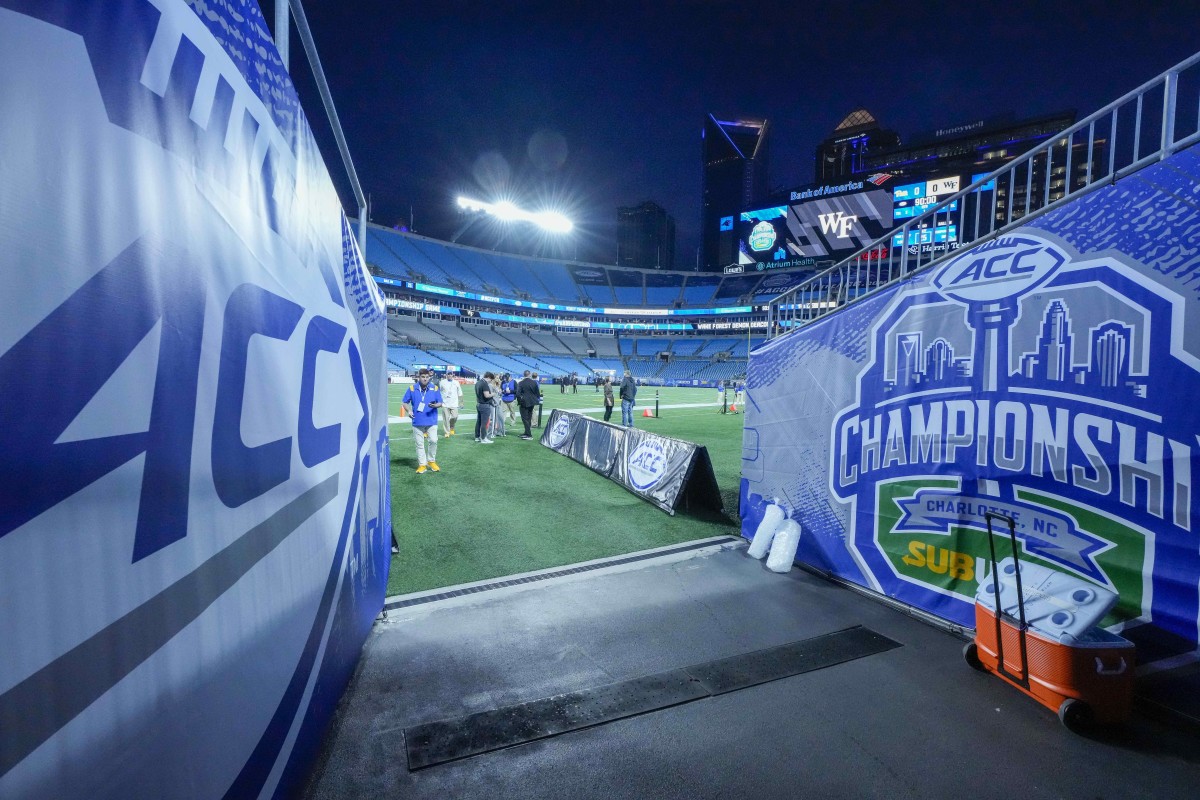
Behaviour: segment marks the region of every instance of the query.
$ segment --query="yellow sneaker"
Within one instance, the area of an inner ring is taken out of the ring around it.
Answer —
[[[427,471],[427,469],[426,465],[421,465],[416,468],[416,472],[417,474],[421,474]]]
[[[434,472],[440,472],[440,468],[437,463],[433,461],[429,461],[428,464],[429,468]]]

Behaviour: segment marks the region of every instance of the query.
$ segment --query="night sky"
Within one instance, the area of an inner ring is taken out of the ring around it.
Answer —
[[[700,133],[705,115],[766,117],[771,123],[771,188],[787,189],[813,181],[813,150],[849,111],[864,106],[905,141],[920,133],[1010,112],[1021,119],[1071,108],[1086,115],[1200,50],[1200,2],[1032,2],[986,4],[971,2],[555,2],[359,2],[304,0],[305,9],[362,184],[373,200],[371,221],[390,226],[412,221],[417,233],[449,240],[463,221],[453,202],[460,192],[489,200],[505,196],[532,209],[552,205],[566,211],[578,224],[572,247],[581,259],[613,264],[616,257],[616,207],[654,200],[676,218],[678,268],[692,267],[699,241]],[[293,30],[291,69],[304,105],[350,214],[355,207],[298,38]],[[460,241],[512,250],[478,224]],[[261,6],[273,25],[271,0]]]

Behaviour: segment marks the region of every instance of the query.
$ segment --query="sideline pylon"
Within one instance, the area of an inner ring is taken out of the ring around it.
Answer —
[[[730,404],[730,413],[738,413],[737,405],[735,404]]]
[[[649,408],[643,410],[643,412],[642,416],[646,418],[653,418],[654,416],[651,412]]]

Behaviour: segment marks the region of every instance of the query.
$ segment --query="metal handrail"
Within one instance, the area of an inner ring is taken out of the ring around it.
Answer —
[[[847,258],[776,297],[768,303],[768,338],[777,337],[943,262],[967,244],[983,243],[1096,189],[1110,184],[1200,140],[1200,108],[1197,112],[1196,129],[1182,136],[1177,135],[1179,75],[1200,63],[1199,52],[1044,141],[1009,162],[865,246]],[[1163,92],[1159,136],[1155,138],[1157,150],[1142,155],[1145,102],[1161,84]],[[1136,100],[1133,137],[1128,160],[1118,161],[1120,126],[1128,121],[1120,113]],[[1083,180],[1077,180],[1072,172],[1076,146],[1087,151]],[[983,220],[984,188],[991,185],[990,211]],[[1002,225],[998,223],[1000,188],[1006,188]],[[1054,189],[1056,165],[1062,167],[1062,190]],[[939,254],[939,225],[947,247]],[[1023,184],[1023,205],[1018,207],[1018,184]],[[1036,207],[1033,198],[1035,187],[1041,189]],[[1064,151],[1055,163],[1055,148]],[[1108,116],[1109,126],[1096,125]],[[968,205],[972,207],[973,217],[967,218]]]
[[[356,237],[360,252],[364,259],[366,254],[366,227],[368,215],[368,204],[351,157],[345,137],[301,1],[297,0],[277,0],[275,19],[276,23],[275,38],[277,48],[283,61],[284,69],[288,70],[289,30],[287,22],[287,11],[290,7],[337,145],[358,206],[358,229]]]

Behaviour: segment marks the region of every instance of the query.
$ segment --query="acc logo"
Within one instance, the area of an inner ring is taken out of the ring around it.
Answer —
[[[567,438],[571,430],[571,422],[569,416],[565,415],[561,415],[550,431],[547,441],[551,447],[556,448],[560,446]]]
[[[770,223],[766,221],[761,221],[752,228],[748,241],[751,249],[757,252],[765,251],[771,248],[775,243],[777,236],[774,226]]]
[[[968,304],[1016,298],[1043,284],[1067,261],[1067,256],[1051,243],[1027,234],[1019,236],[1003,237],[952,260],[934,278],[933,283],[945,297]]]
[[[643,491],[650,488],[660,481],[663,476],[666,463],[666,457],[665,448],[662,443],[654,439],[648,439],[640,444],[629,457],[627,464],[627,469],[630,482],[636,489]]]

